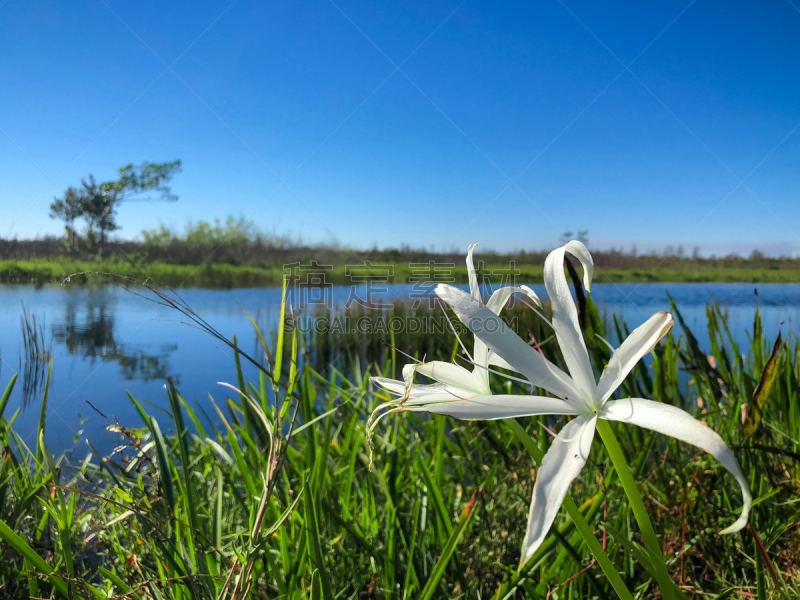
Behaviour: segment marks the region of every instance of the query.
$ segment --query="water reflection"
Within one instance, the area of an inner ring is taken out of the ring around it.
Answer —
[[[22,342],[19,361],[19,369],[22,373],[22,397],[23,407],[28,405],[38,394],[43,387],[45,382],[49,364],[52,356],[51,350],[52,342],[48,345],[46,341],[45,326],[42,318],[28,311],[23,304],[23,313],[20,319]]]
[[[143,381],[164,380],[170,375],[178,383],[180,378],[171,372],[169,356],[178,349],[177,344],[162,344],[156,353],[146,351],[140,346],[119,341],[116,331],[116,301],[105,294],[90,294],[79,302],[77,298],[72,298],[65,304],[63,320],[52,326],[52,335],[55,342],[64,346],[68,354],[79,357],[93,366],[99,361],[108,362],[116,362],[119,366],[119,374],[122,379]]]
[[[23,408],[28,406],[34,400],[40,396],[40,392],[43,391],[49,364],[49,356],[45,359],[23,360],[21,355],[19,369],[22,373],[22,402]]]

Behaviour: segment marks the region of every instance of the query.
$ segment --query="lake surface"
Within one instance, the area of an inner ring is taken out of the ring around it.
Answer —
[[[6,418],[22,407],[14,427],[29,445],[34,444],[46,365],[26,362],[21,324],[23,309],[36,320],[44,335],[44,344],[54,358],[49,401],[46,440],[53,451],[73,448],[83,454],[86,436],[103,453],[117,444],[117,437],[103,428],[114,417],[126,426],[139,426],[140,420],[124,391],[128,390],[140,400],[164,407],[167,403],[164,385],[167,376],[173,377],[187,402],[212,412],[208,394],[221,402],[229,395],[217,382],[236,382],[232,353],[226,346],[205,333],[181,323],[183,316],[116,286],[90,287],[65,285],[37,288],[21,285],[0,286],[0,386],[4,389],[14,372],[20,375],[5,414]],[[800,320],[800,284],[759,285],[756,297],[753,284],[594,284],[591,294],[601,313],[615,313],[634,328],[658,310],[669,310],[668,292],[674,298],[687,323],[703,345],[708,345],[705,312],[708,302],[717,302],[727,311],[732,332],[745,347],[758,303],[767,337],[773,337],[780,327],[786,336]],[[276,288],[221,290],[182,289],[179,294],[195,312],[228,338],[237,335],[241,348],[259,355],[253,330],[241,307],[248,311],[265,330],[274,330],[279,320],[281,290]],[[369,298],[373,303],[401,299],[413,303],[431,291],[421,291],[419,285],[385,285],[376,288],[335,286],[321,290],[295,290],[291,297],[295,306],[327,302],[335,307]],[[257,378],[256,369],[245,365],[246,376]],[[547,296],[543,285],[532,286],[543,299]],[[88,401],[109,418],[103,418],[89,406]]]

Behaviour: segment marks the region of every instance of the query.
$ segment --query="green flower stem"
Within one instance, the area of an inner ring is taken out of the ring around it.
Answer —
[[[567,495],[562,503],[590,551],[610,583],[621,600],[633,600],[633,597],[625,585],[621,577],[596,537],[592,529],[571,496]],[[512,418],[503,420],[534,459],[539,466],[544,458],[544,453],[516,420]]]
[[[650,556],[656,579],[660,588],[662,596],[665,600],[675,600],[674,584],[669,575],[661,548],[624,454],[609,423],[599,418],[595,424],[606,447],[627,496],[645,543],[646,550]]]

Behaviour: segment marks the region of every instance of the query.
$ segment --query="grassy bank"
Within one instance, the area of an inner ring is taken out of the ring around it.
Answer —
[[[159,262],[137,263],[116,260],[90,261],[76,261],[67,259],[49,260],[0,260],[0,283],[21,283],[37,285],[62,282],[66,277],[76,273],[83,273],[71,281],[103,281],[102,273],[131,277],[139,281],[149,278],[159,284],[174,287],[198,287],[221,288],[279,286],[286,272],[282,267],[260,267],[256,266],[208,263],[201,265],[182,265]],[[688,283],[800,283],[800,270],[755,268],[635,269],[619,269],[598,267],[595,272],[595,283],[648,283],[665,282]],[[355,274],[345,265],[334,266],[324,274],[324,281],[336,285],[348,285],[352,282],[362,281],[371,274],[375,283],[380,283],[382,278],[391,283],[404,283],[422,280],[433,281],[433,276],[403,263],[389,263],[360,269]],[[493,284],[508,284],[509,264],[487,264],[480,275]],[[516,282],[539,283],[543,281],[541,266],[515,265]],[[436,281],[444,277],[456,283],[467,283],[466,266],[449,267],[445,274],[436,273]],[[301,280],[306,275],[294,272]]]
[[[374,467],[371,471],[364,420],[384,397],[370,389],[367,375],[398,376],[406,358],[384,345],[370,347],[366,366],[352,349],[360,340],[335,339],[321,362],[310,357],[320,341],[286,338],[263,349],[272,359],[259,381],[244,382],[241,369],[231,372],[232,389],[203,408],[188,405],[174,388],[167,388],[168,411],[146,410],[144,402],[129,395],[142,417],[138,423],[116,423],[110,408],[98,407],[120,444],[111,456],[51,453],[44,443],[47,396],[45,392],[36,442],[27,447],[13,427],[18,414],[0,400],[0,439],[6,455],[0,467],[0,585],[6,597],[143,598],[421,598],[615,598],[572,523],[563,513],[536,555],[518,573],[517,564],[536,467],[524,443],[548,448],[551,438],[540,423],[559,429],[568,418],[521,418],[525,438],[511,434],[512,423],[459,421],[404,412],[382,420],[374,439]],[[755,430],[746,432],[741,416],[764,372],[775,340],[764,339],[757,316],[750,348],[739,347],[728,333],[722,313],[710,307],[707,327],[713,341],[713,360],[701,353],[692,335],[670,336],[655,348],[652,369],[639,365],[624,383],[624,395],[646,397],[684,408],[701,418],[733,447],[755,498],[750,530],[723,537],[716,533],[734,519],[741,502],[735,482],[718,463],[692,446],[620,423],[613,423],[655,526],[678,598],[796,598],[800,579],[799,533],[800,480],[800,347],[790,339],[777,345],[774,383]],[[601,444],[596,440],[591,460],[570,491],[630,591],[641,598],[659,597],[631,510]],[[404,350],[450,361],[457,345],[446,333],[425,349],[412,346],[414,339],[395,340]],[[540,320],[529,324],[549,359],[563,363]],[[608,361],[608,348],[591,334],[586,342],[597,369]],[[616,323],[601,324],[589,303],[581,307],[585,321],[606,338]],[[515,383],[496,380],[495,392],[522,391]]]

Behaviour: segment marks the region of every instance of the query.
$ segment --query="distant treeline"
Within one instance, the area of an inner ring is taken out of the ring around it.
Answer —
[[[102,252],[77,244],[67,251],[63,237],[46,237],[32,240],[0,239],[0,260],[64,260],[86,262],[115,260],[134,263],[160,263],[185,266],[214,264],[274,269],[293,263],[307,264],[313,261],[320,265],[359,265],[369,260],[372,264],[419,264],[426,263],[464,265],[466,248],[454,248],[440,252],[406,246],[383,249],[355,249],[330,245],[312,245],[268,235],[245,228],[241,231],[229,221],[223,224],[201,222],[179,235],[163,227],[143,233],[143,240],[110,240]],[[601,269],[693,271],[727,269],[768,270],[800,270],[800,258],[768,257],[755,250],[748,258],[733,254],[723,256],[703,257],[696,253],[687,256],[679,247],[659,253],[640,254],[635,251],[592,249],[595,265]],[[512,261],[519,266],[542,266],[547,254],[546,250],[499,253],[479,248],[475,258],[488,266],[508,265]]]

